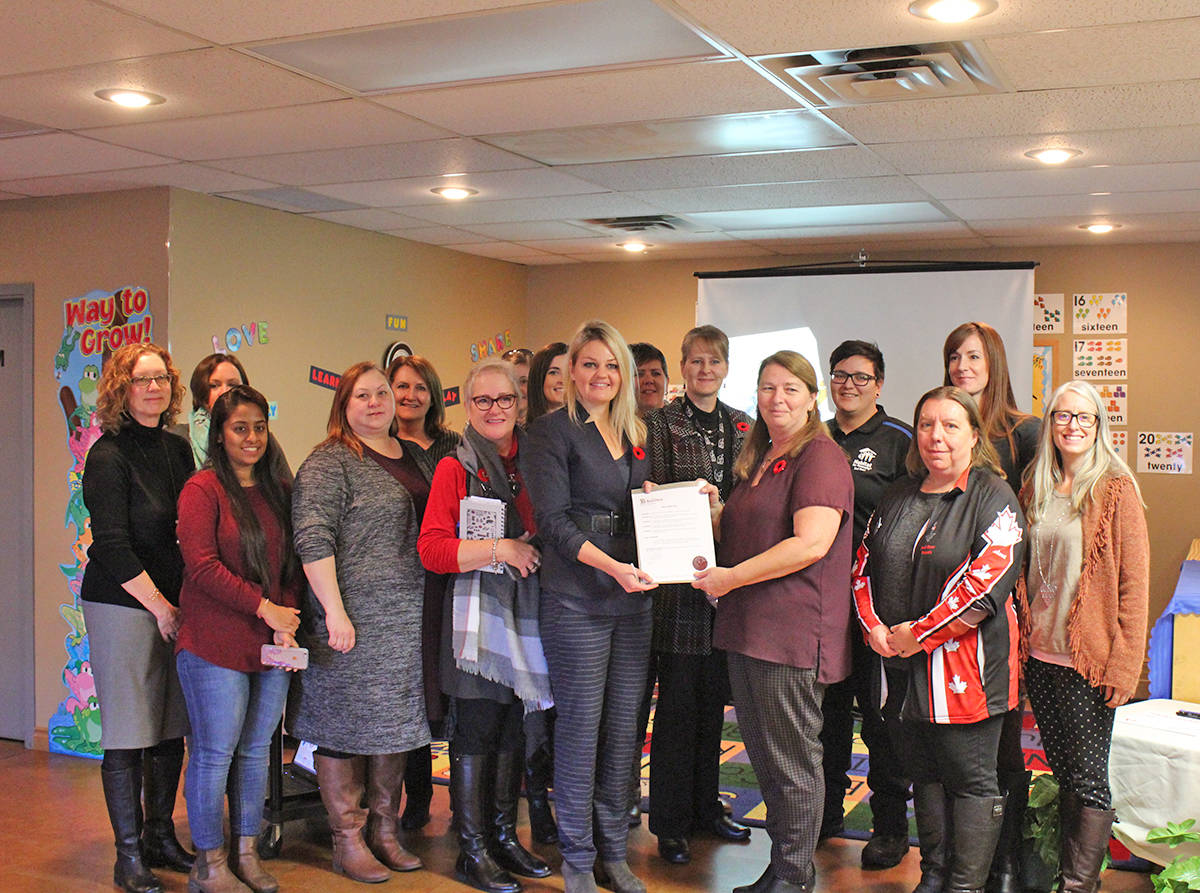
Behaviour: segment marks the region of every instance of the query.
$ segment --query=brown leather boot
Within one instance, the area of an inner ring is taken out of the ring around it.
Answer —
[[[198,851],[188,878],[188,893],[249,893],[249,889],[231,872],[227,862],[227,853],[223,844],[219,849]]]
[[[361,756],[342,758],[329,757],[318,753],[315,758],[321,798],[327,812],[333,838],[333,871],[364,883],[382,883],[391,877],[389,870],[375,858],[367,847],[363,835],[367,812],[360,804],[364,790],[366,758]]]
[[[1094,893],[1098,887],[1102,862],[1108,846],[1115,814],[1113,810],[1104,810],[1083,806],[1076,795],[1068,794],[1074,801],[1073,807],[1076,814],[1073,826],[1065,829],[1061,850],[1062,880],[1061,890],[1065,893]]]
[[[382,863],[394,871],[403,872],[416,870],[423,867],[421,860],[401,846],[397,834],[397,828],[401,786],[405,773],[406,753],[375,755],[367,757],[367,791],[368,813],[366,829],[366,843],[373,855]]]
[[[232,872],[248,887],[255,893],[277,893],[279,886],[278,881],[266,871],[261,862],[257,850],[257,838],[253,836],[238,836],[229,856],[229,862]]]

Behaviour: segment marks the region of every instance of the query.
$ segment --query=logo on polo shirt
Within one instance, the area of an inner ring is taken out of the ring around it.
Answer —
[[[859,452],[856,458],[852,461],[851,466],[853,471],[864,472],[868,472],[872,470],[873,466],[873,462],[877,455],[875,451],[868,447],[864,447]]]

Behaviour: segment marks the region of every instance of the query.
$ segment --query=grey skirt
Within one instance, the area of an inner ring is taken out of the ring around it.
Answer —
[[[82,606],[89,639],[90,661],[98,697],[101,720],[101,744],[106,749],[134,749],[154,746],[162,741],[185,736],[189,733],[186,705],[175,667],[174,643],[163,641],[154,618],[148,611],[116,605],[83,601]]]

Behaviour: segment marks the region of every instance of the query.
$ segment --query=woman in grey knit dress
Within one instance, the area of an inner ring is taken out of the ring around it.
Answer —
[[[394,399],[387,378],[375,365],[364,361],[345,371],[331,405],[327,439],[306,458],[296,477],[292,510],[297,549],[310,586],[302,628],[304,643],[310,650],[310,666],[298,676],[289,711],[289,729],[294,736],[317,745],[316,763],[319,785],[334,836],[333,870],[365,883],[387,880],[390,870],[405,871],[421,867],[420,860],[399,846],[396,825],[405,752],[429,743],[421,668],[420,632],[424,577],[415,546],[419,529],[412,491],[423,486],[423,478],[394,435]],[[369,808],[359,806],[365,789]]]

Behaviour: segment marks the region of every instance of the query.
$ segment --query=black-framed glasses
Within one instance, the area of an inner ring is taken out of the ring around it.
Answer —
[[[502,354],[502,359],[510,362],[533,359],[534,353],[530,348],[513,348],[506,351]]]
[[[1090,429],[1096,425],[1098,421],[1098,414],[1087,412],[1080,412],[1074,413],[1066,411],[1054,411],[1051,415],[1053,423],[1062,427],[1068,427],[1072,421],[1076,421],[1081,429]]]
[[[831,372],[831,379],[834,384],[844,384],[847,380],[851,380],[856,386],[861,387],[868,385],[872,381],[877,380],[877,376],[861,372],[850,373],[840,370]]]
[[[152,382],[161,388],[169,385],[172,377],[168,374],[162,374],[153,376],[139,376],[130,378],[131,384],[135,387],[144,389],[149,387]]]
[[[510,409],[517,403],[517,395],[509,393],[494,398],[486,395],[481,395],[472,397],[471,401],[478,410],[485,411],[490,410],[494,404],[505,410]]]

